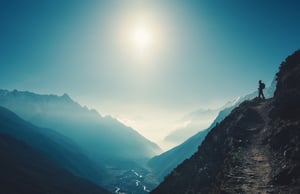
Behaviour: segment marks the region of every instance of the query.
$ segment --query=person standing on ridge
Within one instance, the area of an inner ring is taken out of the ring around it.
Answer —
[[[263,93],[263,89],[265,89],[265,85],[260,79],[259,82],[258,94],[258,98],[260,98],[260,100],[262,96],[262,99],[266,99],[265,98],[265,97]]]

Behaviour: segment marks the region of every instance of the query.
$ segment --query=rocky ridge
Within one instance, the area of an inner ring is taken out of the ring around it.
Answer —
[[[240,106],[233,110],[230,115],[212,129],[208,134],[196,153],[190,158],[186,160],[170,173],[161,184],[151,192],[152,194],[198,193],[300,193],[300,187],[300,97],[300,51],[296,51],[293,55],[290,56],[281,64],[279,73],[277,75],[277,86],[275,94],[273,98],[267,100],[255,99],[243,102]]]

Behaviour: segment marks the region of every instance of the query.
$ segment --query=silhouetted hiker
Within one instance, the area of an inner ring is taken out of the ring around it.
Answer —
[[[262,96],[262,99],[265,99],[265,97],[263,93],[263,89],[265,89],[265,85],[260,79],[259,81],[259,86],[258,91],[259,95],[258,93],[258,98],[261,98]]]

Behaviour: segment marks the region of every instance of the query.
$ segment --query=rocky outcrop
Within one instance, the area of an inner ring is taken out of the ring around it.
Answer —
[[[297,51],[283,62],[280,68],[277,79],[277,89],[274,98],[266,100],[254,99],[250,101],[246,101],[232,111],[232,113],[210,131],[196,153],[190,158],[182,163],[170,174],[165,179],[152,193],[157,194],[214,193],[300,193],[300,121],[299,117],[300,89],[300,52]]]
[[[281,65],[280,70],[277,74],[277,88],[275,94],[275,106],[274,111],[278,117],[279,116],[285,119],[291,119],[300,120],[300,89],[299,91],[300,85],[300,49],[292,55],[288,57]]]

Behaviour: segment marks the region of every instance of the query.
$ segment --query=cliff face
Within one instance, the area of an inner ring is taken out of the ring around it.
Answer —
[[[192,157],[181,164],[169,175],[165,179],[152,193],[166,194],[185,193],[293,193],[300,193],[300,99],[300,51],[297,51],[283,62],[280,68],[277,79],[277,89],[274,98],[262,101],[263,100],[256,99],[242,103],[239,107],[233,110],[230,115],[212,129],[196,152]]]
[[[299,193],[300,181],[300,49],[290,56],[281,64],[279,73],[277,75],[277,89],[275,93],[273,107],[270,114],[270,126],[269,135],[266,139],[275,155],[273,163],[276,168],[273,169],[273,181],[275,185],[279,185],[283,187],[286,185],[298,185],[298,190],[294,193]]]
[[[300,119],[300,89],[299,91],[300,85],[300,49],[292,55],[287,58],[280,66],[280,70],[277,74],[277,87],[274,98],[275,98],[275,106],[274,111],[276,114],[276,116],[279,116],[284,119],[287,120],[291,119],[298,120]]]

